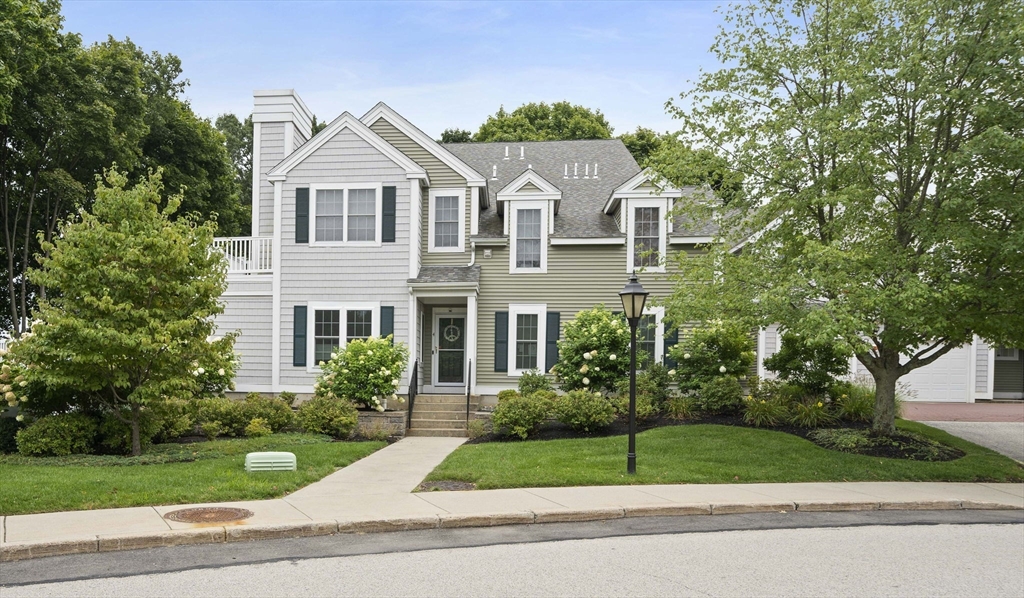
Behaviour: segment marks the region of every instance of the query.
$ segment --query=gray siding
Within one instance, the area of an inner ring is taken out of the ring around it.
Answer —
[[[272,274],[260,274],[258,275],[228,275],[228,287],[224,297],[241,296],[265,296],[269,297],[272,293]]]
[[[976,348],[975,358],[976,376],[976,386],[975,391],[984,394],[988,394],[989,370],[989,356],[990,348],[984,341],[979,339]]]
[[[573,320],[576,313],[602,303],[611,311],[622,311],[618,293],[627,282],[626,263],[626,248],[622,246],[550,246],[548,250],[548,270],[546,274],[509,274],[509,248],[493,248],[492,258],[483,258],[483,252],[478,250],[477,263],[481,265],[480,294],[478,304],[478,318],[477,385],[515,388],[518,378],[494,370],[494,313],[508,310],[508,304],[546,304],[548,311],[560,312],[561,327]],[[642,284],[651,294],[648,301],[666,297],[670,293],[672,285],[666,274],[640,273],[639,277]],[[675,256],[678,251],[673,249],[669,256]]]
[[[1024,354],[1024,349],[1018,351],[1018,360],[995,360],[994,387],[993,389],[995,393],[1024,393]]]
[[[395,308],[395,334],[398,341],[408,343],[408,277],[410,206],[410,191],[419,182],[407,180],[405,170],[346,128],[292,170],[283,186],[281,262],[281,385],[311,387],[316,377],[304,368],[292,366],[294,306],[311,302],[375,302]],[[319,247],[294,244],[295,214],[295,189],[315,183],[379,182],[397,188],[396,243],[385,243],[378,247]],[[406,383],[408,371],[401,382]]]
[[[471,228],[471,190],[466,187],[466,179],[460,175],[413,140],[409,138],[382,117],[371,125],[371,129],[426,170],[432,187],[437,188],[465,188],[465,252],[428,253],[429,241],[429,198],[427,190],[422,194],[421,219],[421,265],[464,265],[468,263],[469,235]]]
[[[258,236],[273,236],[273,185],[267,181],[266,174],[285,157],[284,148],[285,125],[281,123],[261,123],[260,161],[259,226]]]
[[[272,335],[272,297],[229,297],[224,299],[225,311],[216,318],[218,336],[235,331],[241,332],[235,342],[235,350],[241,362],[236,374],[235,384],[240,388],[255,386],[266,386],[268,391],[272,382],[271,345]]]

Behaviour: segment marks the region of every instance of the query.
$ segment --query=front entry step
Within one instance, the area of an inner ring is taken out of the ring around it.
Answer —
[[[407,432],[407,436],[466,437],[466,395],[421,394],[416,396],[410,421],[410,427]],[[470,411],[475,411],[479,402],[480,396],[471,396],[469,405]]]

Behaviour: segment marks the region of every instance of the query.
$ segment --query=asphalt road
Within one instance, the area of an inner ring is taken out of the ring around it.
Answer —
[[[710,517],[656,518],[603,522],[344,536],[60,557],[4,564],[0,570],[0,594],[5,598],[24,596],[487,596],[747,596],[770,595],[815,596],[1024,596],[1024,512],[958,512],[907,513],[779,514]]]

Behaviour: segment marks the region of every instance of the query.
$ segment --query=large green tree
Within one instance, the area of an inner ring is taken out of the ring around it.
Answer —
[[[712,50],[724,67],[707,72],[669,108],[683,123],[687,142],[720,154],[744,180],[742,190],[720,214],[723,240],[703,258],[680,260],[679,283],[669,305],[675,321],[737,315],[761,325],[776,321],[810,341],[837,342],[847,347],[873,376],[876,386],[874,433],[894,432],[895,388],[900,377],[935,360],[978,335],[992,344],[1024,345],[1024,39],[1024,4],[1015,0],[766,0],[730,7]],[[684,207],[696,216],[707,216],[716,198],[700,195]]]
[[[503,142],[596,139],[610,139],[613,130],[600,110],[592,110],[580,105],[574,105],[567,101],[550,103],[527,103],[509,113],[501,106],[496,114],[489,116],[472,138],[473,142]]]
[[[0,310],[0,329],[22,330],[37,300],[47,295],[45,287],[36,287],[26,275],[41,249],[38,232],[44,241],[52,239],[59,223],[91,204],[95,177],[114,163],[136,177],[155,167],[165,168],[165,197],[188,188],[180,213],[199,213],[203,219],[217,217],[223,235],[243,233],[250,220],[246,208],[239,204],[233,172],[221,137],[209,122],[196,116],[182,97],[186,82],[180,79],[182,65],[174,56],[143,52],[129,40],[112,40],[84,48],[78,35],[63,31],[58,0],[0,0],[0,243],[0,267],[4,272],[4,308]]]
[[[200,223],[193,217],[172,218],[182,203],[180,196],[165,197],[159,172],[150,175],[129,189],[127,175],[110,170],[96,188],[92,212],[83,212],[77,221],[62,224],[53,242],[43,244],[42,268],[29,273],[33,283],[58,291],[50,298],[40,302],[33,329],[12,347],[20,362],[31,364],[29,378],[52,388],[74,388],[130,426],[132,455],[141,455],[140,423],[145,409],[170,396],[198,392],[206,369],[228,368],[234,335],[210,342],[215,329],[212,318],[223,311],[218,299],[226,288],[226,267],[222,253],[210,250],[217,225],[212,222]]]
[[[215,126],[225,139],[225,147],[234,168],[235,182],[238,190],[239,202],[241,206],[248,206],[251,214],[252,198],[252,185],[253,125],[251,115],[243,121],[233,114],[221,114],[215,121]],[[251,222],[248,227],[242,227],[246,230],[251,227]]]

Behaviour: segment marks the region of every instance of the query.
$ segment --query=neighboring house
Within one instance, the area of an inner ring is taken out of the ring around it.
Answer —
[[[978,400],[1007,399],[1024,399],[1024,351],[1014,348],[992,347],[975,336],[972,343],[952,350],[927,366],[915,370],[899,379],[911,392],[907,400],[949,402],[974,402]],[[777,326],[771,326],[759,333],[757,352],[759,356],[758,376],[772,375],[764,369],[763,361],[778,350],[781,336]],[[870,373],[854,357],[851,361],[851,372],[854,376],[870,378]]]
[[[312,115],[293,90],[255,91],[252,237],[216,240],[230,263],[224,312],[217,320],[220,331],[239,330],[236,348],[241,360],[236,379],[237,391],[312,393],[319,362],[352,339],[390,335],[410,347],[410,360],[398,392],[408,393],[412,371],[418,373],[413,385],[418,393],[473,396],[474,402],[493,403],[499,390],[516,387],[520,375],[531,368],[548,371],[557,360],[557,341],[565,324],[579,311],[601,304],[620,311],[618,292],[635,269],[654,300],[670,294],[673,256],[712,241],[713,229],[692,230],[668,218],[674,200],[693,190],[656,187],[619,140],[460,144],[439,144],[382,102],[360,118],[344,112],[317,135],[311,136]],[[999,380],[1002,358],[976,342],[960,375],[965,391],[960,400],[993,397],[991,379]],[[660,307],[651,307],[641,329],[641,347],[660,362],[677,337]],[[766,354],[771,333],[763,332],[759,354]],[[943,360],[921,371],[934,371]]]
[[[563,327],[577,312],[601,304],[621,311],[618,293],[635,269],[653,298],[666,296],[672,288],[665,271],[674,254],[710,240],[710,230],[679,230],[667,216],[682,190],[655,187],[619,140],[440,145],[382,102],[360,118],[345,112],[314,137],[310,135],[312,115],[293,90],[255,92],[254,125],[253,237],[216,240],[229,257],[229,283],[219,329],[241,331],[235,347],[242,359],[236,380],[237,391],[312,393],[319,362],[351,339],[390,334],[410,347],[410,361],[399,391],[405,394],[415,364],[417,392],[472,396],[487,403],[501,390],[516,387],[520,375],[529,369],[549,370],[557,360],[557,342]],[[675,338],[659,307],[651,307],[642,328],[642,348],[659,361]]]

